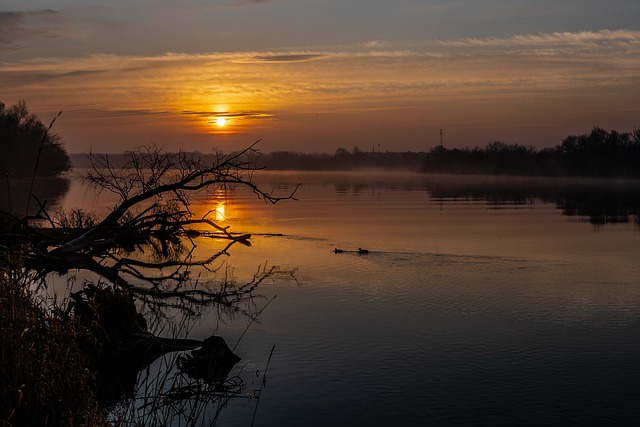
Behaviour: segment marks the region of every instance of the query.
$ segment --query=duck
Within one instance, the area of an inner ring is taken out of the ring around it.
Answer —
[[[358,248],[358,253],[361,254],[368,254],[369,252],[369,250],[361,248]]]
[[[344,251],[344,250],[336,248],[334,249],[334,253],[338,254],[339,253],[343,253]]]

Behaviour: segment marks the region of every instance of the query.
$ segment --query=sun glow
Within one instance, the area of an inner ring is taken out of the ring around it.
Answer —
[[[218,117],[215,122],[217,126],[222,127],[224,127],[226,125],[227,121],[224,117]]]

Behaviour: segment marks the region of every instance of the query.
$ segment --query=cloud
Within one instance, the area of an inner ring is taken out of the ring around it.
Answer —
[[[74,114],[93,117],[110,118],[119,117],[117,118],[128,117],[153,116],[172,114],[168,111],[149,110],[139,109],[119,109],[97,108],[81,108],[70,111]]]
[[[378,48],[387,47],[391,45],[392,45],[392,43],[388,41],[376,40],[370,40],[368,41],[360,44],[364,47],[367,48]]]
[[[257,61],[258,62],[299,62],[308,61],[321,58],[326,55],[320,54],[286,54],[274,55],[271,54],[267,55],[258,55],[254,56],[249,60],[245,62]]]
[[[74,58],[40,58],[11,62],[0,62],[0,82],[5,100],[38,99],[51,110],[68,109],[65,104],[95,105],[97,109],[82,112],[82,119],[92,116],[126,120],[152,122],[155,114],[165,114],[159,122],[200,124],[198,129],[209,132],[202,124],[222,115],[244,129],[265,129],[278,126],[284,129],[291,121],[291,117],[323,111],[364,114],[368,111],[398,111],[409,108],[426,110],[455,104],[461,113],[474,108],[477,103],[519,105],[561,99],[571,99],[603,93],[624,97],[637,92],[640,64],[640,32],[625,30],[592,32],[523,34],[503,37],[398,43],[396,51],[388,45],[378,50],[376,44],[332,48],[198,53],[168,53],[152,56],[118,55],[90,55]],[[571,50],[572,55],[560,55],[562,49]]]
[[[222,112],[206,111],[182,111],[182,114],[192,116],[203,118],[220,117],[231,119],[263,120],[268,119],[274,119],[276,115],[269,113],[254,111],[226,111]]]
[[[37,84],[49,82],[62,79],[71,79],[81,77],[90,76],[102,73],[104,70],[74,70],[76,71],[62,72],[5,72],[7,73],[0,72],[0,82],[3,85],[11,85],[16,86]]]
[[[61,29],[44,25],[43,21],[60,14],[57,10],[45,9],[41,10],[27,11],[0,11],[0,49],[17,50],[23,48],[27,40],[36,37],[57,37],[61,36]]]
[[[604,52],[612,49],[621,50],[637,50],[640,46],[640,31],[621,29],[617,30],[586,31],[578,32],[565,32],[543,33],[516,35],[505,37],[468,38],[453,40],[438,41],[439,45],[450,48],[491,49],[520,49],[526,52],[540,52],[551,53],[555,52],[565,54],[569,51]]]
[[[236,7],[234,8],[243,7],[250,7],[258,5],[266,4],[268,0],[241,0],[239,1],[235,1],[228,6],[231,7]]]

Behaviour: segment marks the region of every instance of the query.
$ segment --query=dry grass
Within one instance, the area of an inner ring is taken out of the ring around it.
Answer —
[[[53,307],[46,307],[29,288],[31,281],[29,275],[20,266],[22,261],[13,255],[0,255],[0,308],[0,405],[0,425],[5,426],[94,426],[107,425],[105,415],[96,402],[92,375],[85,367],[85,362],[77,342],[78,326],[59,315]]]

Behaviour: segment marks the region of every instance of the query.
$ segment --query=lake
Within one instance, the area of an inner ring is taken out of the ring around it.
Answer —
[[[235,370],[246,381],[246,392],[260,389],[266,369],[266,381],[258,400],[232,399],[220,413],[218,426],[249,426],[255,413],[255,426],[520,425],[639,425],[640,419],[640,186],[638,182],[531,178],[455,177],[379,172],[260,172],[254,179],[261,189],[285,196],[301,182],[295,200],[269,206],[247,191],[199,195],[192,207],[197,217],[213,209],[219,223],[232,231],[252,233],[251,247],[234,245],[217,273],[202,273],[201,280],[229,277],[241,284],[250,281],[259,268],[275,266],[292,274],[278,274],[260,284],[246,310],[255,313],[265,307],[253,324],[248,316],[209,308],[190,321],[189,337],[202,339],[214,332],[224,337],[242,359]],[[66,207],[89,207],[104,214],[113,201],[93,199],[74,178],[68,192],[58,202]],[[219,241],[198,238],[194,256],[204,258],[221,247]],[[55,287],[66,285],[66,279],[51,277]],[[174,420],[174,425],[188,425],[187,416]],[[358,254],[358,248],[367,248],[368,254]]]

